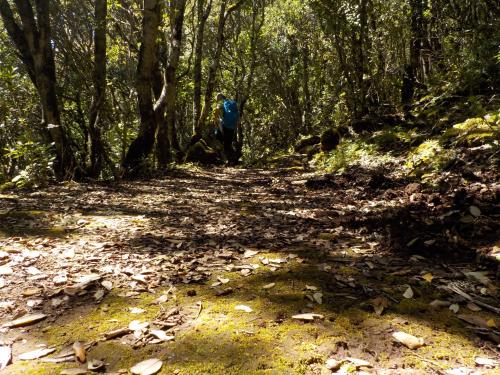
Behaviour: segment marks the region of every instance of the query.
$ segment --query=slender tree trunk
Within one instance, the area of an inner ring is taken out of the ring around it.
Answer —
[[[367,94],[367,90],[366,83],[364,78],[366,70],[365,55],[365,49],[367,29],[368,24],[367,23],[368,16],[367,11],[367,0],[361,0],[359,10],[360,24],[358,32],[353,31],[352,38],[352,44],[354,60],[354,72],[356,79],[357,91],[357,100],[356,117],[360,118],[365,115],[368,111],[366,98]]]
[[[94,94],[90,110],[89,121],[89,133],[91,141],[91,162],[89,174],[92,177],[98,177],[102,169],[105,156],[105,150],[103,144],[101,130],[102,117],[101,114],[105,103],[106,89],[106,72],[107,58],[106,54],[107,10],[107,0],[95,0],[95,22],[96,24],[94,32],[94,59],[93,76]]]
[[[304,103],[303,108],[304,108],[303,115],[303,127],[305,134],[309,134],[311,130],[312,106],[311,96],[310,92],[309,73],[309,55],[310,51],[307,45],[302,49],[303,73],[302,79],[303,93],[304,97],[303,98]]]
[[[201,113],[202,81],[202,67],[203,51],[204,33],[206,22],[210,14],[212,6],[212,0],[208,0],[207,7],[204,9],[205,0],[197,0],[197,24],[195,48],[193,72],[194,91],[193,94],[193,134],[197,135],[201,135],[201,129],[199,119]]]
[[[415,88],[417,81],[417,76],[419,68],[421,55],[423,47],[423,40],[425,36],[425,32],[423,24],[423,17],[424,7],[423,0],[410,0],[411,18],[410,56],[409,63],[406,67],[403,77],[403,83],[401,95],[402,95],[402,102],[405,107],[408,107],[411,103],[414,97]]]
[[[240,120],[237,129],[237,139],[235,152],[237,160],[242,156],[242,152],[244,141],[244,130],[243,123],[241,119],[244,114],[246,104],[251,93],[254,79],[255,71],[257,64],[257,43],[260,31],[264,25],[265,19],[265,6],[259,5],[257,0],[253,0],[252,23],[250,46],[250,64],[249,73],[247,77],[246,86],[240,100],[239,104]],[[259,22],[257,22],[259,14],[259,9],[261,12],[261,18]]]
[[[57,178],[61,180],[73,178],[77,167],[76,160],[65,131],[62,126],[56,90],[56,70],[51,37],[50,18],[50,0],[35,0],[36,20],[32,5],[29,0],[16,0],[15,4],[22,24],[19,25],[7,0],[0,0],[0,13],[8,33],[15,45],[32,81],[36,88],[39,95],[43,114],[43,120],[44,132],[48,133],[48,137],[54,144],[54,149],[56,157],[54,168]]]
[[[166,69],[166,122],[168,141],[171,147],[178,144],[176,141],[175,126],[176,128],[176,115],[177,107],[176,103],[177,91],[177,69],[180,58],[182,42],[182,35],[186,2],[186,0],[174,0],[171,4],[171,25],[170,54],[168,60],[168,65]],[[166,168],[171,158],[170,152],[159,152],[159,164],[160,168]]]
[[[156,40],[158,35],[161,17],[161,0],[144,0],[142,32],[142,37],[137,70],[137,81],[136,85],[141,123],[138,136],[131,144],[125,158],[124,167],[126,174],[134,174],[140,165],[150,154],[153,149],[157,124],[154,108],[152,86],[153,71],[157,52]]]

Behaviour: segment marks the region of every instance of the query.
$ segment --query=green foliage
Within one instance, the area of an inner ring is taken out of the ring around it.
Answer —
[[[441,171],[446,168],[455,157],[455,152],[452,150],[444,149],[438,139],[433,139],[423,142],[409,153],[406,160],[405,167],[409,173],[425,179],[430,177],[434,172]]]
[[[479,117],[467,119],[463,122],[456,124],[451,128],[446,130],[443,136],[445,139],[449,139],[458,144],[468,145],[490,143],[496,143],[497,146],[500,138],[500,111],[495,114],[489,114],[481,118]]]
[[[376,152],[376,146],[368,143],[363,140],[343,140],[336,149],[328,153],[320,153],[314,156],[312,163],[320,169],[330,172],[338,172],[342,173],[350,167],[355,165],[359,165],[370,168],[375,167],[387,161],[391,158],[380,154]]]
[[[10,160],[12,164],[16,165],[15,176],[12,177],[10,185],[20,188],[26,188],[39,187],[48,183],[53,178],[52,169],[54,158],[51,151],[51,145],[47,146],[40,143],[36,143],[31,141],[19,142],[12,148],[6,148],[3,158]]]

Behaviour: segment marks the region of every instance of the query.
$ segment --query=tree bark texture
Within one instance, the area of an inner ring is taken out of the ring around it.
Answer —
[[[43,123],[44,131],[53,143],[56,157],[54,169],[57,178],[61,180],[73,178],[77,165],[75,157],[67,136],[62,126],[56,88],[56,70],[51,36],[50,17],[50,0],[35,0],[36,21],[33,7],[29,0],[14,0],[21,24],[19,25],[7,0],[0,0],[0,13],[8,33],[15,45],[32,81],[38,92],[43,113]]]
[[[91,161],[89,175],[94,178],[98,177],[102,169],[105,156],[105,150],[102,139],[102,112],[104,107],[106,94],[106,77],[107,67],[106,44],[107,20],[106,22],[107,12],[107,0],[95,0],[95,19],[94,42],[94,56],[93,77],[94,93],[89,115],[89,134],[91,142],[90,163]]]
[[[142,37],[137,70],[137,81],[136,85],[138,101],[138,105],[141,122],[138,136],[132,143],[129,148],[125,158],[124,167],[126,174],[134,174],[137,168],[150,154],[153,148],[157,126],[154,109],[152,85],[153,71],[157,53],[157,47],[156,43],[161,19],[161,0],[144,0],[142,28]]]

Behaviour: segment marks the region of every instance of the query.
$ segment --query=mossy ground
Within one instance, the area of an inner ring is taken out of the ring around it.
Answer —
[[[229,284],[235,291],[228,296],[215,296],[215,289],[209,286],[215,279],[205,285],[176,286],[173,298],[162,306],[167,309],[176,306],[187,315],[186,323],[179,331],[174,342],[135,349],[117,339],[110,341],[98,341],[105,332],[128,325],[131,320],[152,321],[160,308],[151,303],[155,296],[144,294],[133,299],[121,297],[114,293],[108,296],[98,305],[81,305],[55,322],[21,335],[33,344],[42,343],[64,349],[75,341],[98,342],[89,352],[89,358],[103,359],[111,371],[127,369],[139,361],[152,357],[162,358],[166,362],[160,374],[170,374],[176,371],[181,374],[307,374],[320,373],[322,364],[341,347],[343,354],[363,358],[368,352],[378,368],[389,368],[396,363],[423,372],[448,369],[454,364],[473,366],[475,357],[482,354],[470,334],[449,309],[433,310],[428,304],[433,295],[424,293],[429,287],[424,285],[416,292],[423,297],[401,301],[391,306],[386,314],[378,316],[359,299],[353,300],[328,289],[329,277],[323,277],[312,268],[287,266],[274,272],[261,269],[251,276],[245,278],[234,272],[217,275],[230,279]],[[53,365],[36,362],[18,362],[8,368],[7,374],[57,374],[62,368],[75,367],[76,364]],[[426,338],[427,346],[415,351],[395,346],[389,334],[395,329]],[[305,311],[313,311],[325,316],[324,320],[308,323],[293,320],[290,316]],[[312,304],[306,297],[306,285],[313,286],[324,292],[324,304]],[[127,311],[130,306],[145,308],[146,312],[138,316]],[[253,308],[251,314],[234,309],[239,303]],[[202,302],[202,312],[197,318],[194,307],[198,301]],[[346,266],[340,266],[339,273],[352,274]],[[276,285],[266,291],[262,287],[271,282]],[[272,258],[271,252],[264,255]]]

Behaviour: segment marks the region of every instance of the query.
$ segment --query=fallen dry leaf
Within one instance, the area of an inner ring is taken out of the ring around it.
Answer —
[[[53,348],[42,348],[36,350],[20,354],[18,357],[21,360],[31,360],[40,358],[52,353],[57,349]]]
[[[399,331],[392,334],[393,338],[404,345],[411,349],[416,349],[424,345],[424,339],[408,334],[404,332]]]
[[[245,259],[253,257],[259,253],[259,251],[257,251],[248,249],[244,252],[243,257],[244,259],[245,257]]]
[[[236,307],[235,305],[235,310],[243,311],[249,313],[253,311],[253,309],[248,306],[244,305],[237,305]]]
[[[113,283],[110,281],[106,280],[101,283],[101,284],[105,289],[109,291],[112,290],[113,286]]]
[[[10,364],[12,360],[12,350],[11,346],[0,346],[0,371],[7,367]]]
[[[434,278],[434,277],[431,273],[427,273],[423,275],[422,278],[426,281],[430,283],[431,283]]]
[[[20,318],[14,320],[3,325],[3,327],[12,328],[22,327],[25,326],[29,325],[34,324],[46,318],[48,316],[44,314],[32,314],[30,315],[26,315]]]
[[[160,371],[161,367],[162,367],[163,363],[160,359],[154,358],[153,358],[141,362],[133,366],[130,370],[132,374],[139,375],[151,375],[155,374]]]
[[[374,308],[375,313],[380,316],[386,308],[390,305],[390,301],[385,297],[383,296],[379,296],[372,301],[372,304]]]
[[[313,300],[318,304],[322,304],[322,302],[323,294],[321,292],[317,292],[313,294]]]
[[[0,266],[0,275],[12,275],[14,271],[13,270],[10,266]]]
[[[475,363],[480,366],[493,367],[500,365],[500,362],[497,360],[489,358],[483,357],[476,357],[475,359]]]
[[[277,284],[273,283],[271,283],[264,285],[262,288],[262,289],[267,290],[272,288]]]
[[[169,335],[164,331],[160,330],[149,330],[150,334],[156,337],[162,341],[170,341],[175,339],[175,336]]]
[[[410,299],[414,297],[414,293],[411,287],[408,287],[403,295],[406,299]]]
[[[104,370],[105,364],[103,361],[95,359],[91,359],[87,364],[87,369],[91,371],[98,372],[100,372]]]
[[[130,307],[129,310],[130,313],[135,314],[141,314],[145,312],[145,310],[141,308],[135,307]]]
[[[143,330],[150,326],[148,322],[142,322],[137,320],[133,320],[135,321],[130,322],[128,328],[133,331]]]
[[[305,313],[303,314],[299,314],[292,316],[292,319],[307,321],[313,321],[316,319],[324,319],[324,316],[320,314],[310,313]]]

